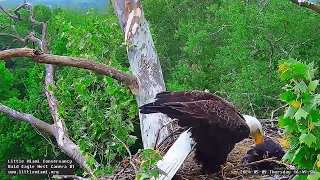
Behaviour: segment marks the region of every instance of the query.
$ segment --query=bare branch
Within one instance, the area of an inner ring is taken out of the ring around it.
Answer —
[[[135,173],[137,172],[137,168],[133,162],[132,159],[132,155],[130,150],[126,144],[116,136],[117,135],[112,134],[125,148],[127,151],[129,155],[129,162],[134,169]]]
[[[26,3],[23,3],[18,6],[17,7],[14,11],[14,14],[17,16],[15,16],[11,14],[5,9],[1,6],[0,5],[0,9],[12,19],[20,21],[22,21],[20,13],[18,12],[19,10],[27,5]]]
[[[31,22],[41,27],[41,26],[46,23],[38,21],[34,18],[33,12],[33,8],[31,4],[29,3],[25,3],[25,4],[29,9],[30,13],[29,14],[29,18]]]
[[[127,85],[132,89],[137,88],[137,83],[136,78],[132,75],[128,73],[122,71],[110,66],[91,60],[85,59],[66,56],[61,56],[42,53],[36,50],[28,48],[15,48],[17,49],[12,49],[0,51],[0,58],[1,60],[14,57],[28,57],[32,58],[34,62],[35,62],[58,65],[61,66],[70,66],[75,67],[92,70],[97,73],[109,76]]]
[[[7,25],[5,26],[0,26],[0,32],[9,27],[11,26]]]
[[[281,109],[286,108],[284,107],[288,106],[288,104],[284,104],[286,105],[281,106],[278,108],[272,111],[270,119],[273,120],[274,116],[274,113],[280,110]]]
[[[300,2],[297,0],[289,0],[292,2],[302,7],[304,7],[312,10],[320,14],[320,6],[306,1],[302,2]]]
[[[0,33],[0,36],[6,36],[14,38],[22,42],[24,42],[24,39],[16,35],[8,33]]]
[[[38,119],[33,116],[34,115],[19,112],[12,109],[8,107],[1,104],[0,105],[0,112],[1,112],[13,118],[21,120],[29,123],[40,129],[45,132],[50,133],[48,134],[54,135],[55,131],[55,130],[54,126]]]
[[[64,120],[58,116],[57,110],[58,108],[58,102],[53,93],[49,90],[49,86],[54,84],[54,68],[52,64],[48,64],[46,62],[42,62],[45,63],[45,76],[44,83],[45,89],[44,87],[45,94],[48,100],[49,110],[54,122],[52,126],[56,130],[52,134],[55,138],[60,149],[66,154],[70,157],[74,159],[87,173],[94,177],[93,172],[90,167],[86,163],[87,155],[83,155],[81,149],[69,138],[66,126]],[[34,62],[38,58],[37,55],[45,55],[46,51],[45,45],[46,41],[45,34],[46,36],[46,23],[35,20],[33,15],[32,4],[24,2],[23,4],[14,11],[17,16],[20,19],[19,9],[22,7],[26,7],[30,10],[29,17],[30,21],[39,26],[42,30],[41,35],[42,33],[42,39],[37,38],[32,30],[25,38],[21,38],[17,31],[15,30],[14,26],[11,26],[11,29],[15,32],[16,36],[12,36],[21,41],[26,45],[29,40],[35,42],[39,47],[43,53],[41,53],[33,49],[24,48],[23,47],[21,52],[17,52],[18,57],[33,57]],[[0,51],[0,53],[9,54],[15,54],[14,51],[6,50],[4,51]]]

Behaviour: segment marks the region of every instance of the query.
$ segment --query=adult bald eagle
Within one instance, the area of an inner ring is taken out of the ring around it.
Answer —
[[[262,128],[260,123],[257,119],[250,116],[245,117],[240,114],[232,104],[220,97],[210,93],[201,91],[194,91],[187,90],[171,92],[167,91],[156,94],[156,101],[140,107],[140,112],[144,114],[157,113],[162,113],[173,119],[178,119],[178,125],[185,127],[191,127],[192,138],[196,141],[195,152],[195,158],[202,166],[203,171],[207,173],[214,173],[220,171],[222,166],[226,161],[228,155],[231,151],[236,143],[250,136],[250,135],[254,137],[257,144],[261,143],[262,137]]]

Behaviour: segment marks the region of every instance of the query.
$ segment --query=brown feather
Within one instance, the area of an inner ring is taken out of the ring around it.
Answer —
[[[249,128],[245,121],[243,116],[239,112],[232,104],[220,97],[213,94],[201,91],[194,91],[184,90],[186,91],[162,92],[157,94],[155,102],[150,103],[140,107],[140,112],[145,114],[156,113],[162,113],[173,119],[179,119],[178,124],[181,126],[192,127],[192,136],[197,143],[196,146],[196,159],[202,164],[205,171],[212,173],[220,170],[220,165],[226,161],[227,156],[233,148],[236,143],[249,136]]]

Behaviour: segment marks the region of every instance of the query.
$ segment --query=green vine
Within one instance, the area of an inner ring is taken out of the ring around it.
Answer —
[[[288,105],[288,107],[283,115],[279,117],[279,126],[287,128],[285,131],[289,138],[290,148],[283,158],[291,163],[294,163],[298,169],[310,170],[314,170],[314,173],[307,175],[297,175],[293,178],[296,180],[316,180],[320,179],[320,113],[319,109],[320,103],[320,95],[317,88],[319,84],[318,80],[314,80],[314,76],[317,68],[314,68],[314,63],[306,64],[294,59],[280,61],[279,70],[281,81],[285,81],[286,85],[282,88],[285,92],[280,95],[280,99],[285,101]]]

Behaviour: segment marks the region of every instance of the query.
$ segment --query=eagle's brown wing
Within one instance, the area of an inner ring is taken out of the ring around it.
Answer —
[[[216,125],[222,128],[236,128],[242,126],[247,126],[243,117],[234,107],[222,100],[218,98],[214,98],[214,99],[189,102],[174,102],[164,103],[163,105],[167,107],[175,110],[182,113],[186,116],[190,116],[196,118],[195,120],[199,121],[200,120],[212,125]],[[183,119],[180,120],[183,121]]]
[[[172,91],[174,92],[166,91],[162,92],[157,94],[155,104],[158,104],[172,102],[190,102],[202,100],[208,100],[216,97],[215,96],[215,95],[203,91],[193,90],[184,90],[182,91]]]
[[[167,91],[156,94],[156,101],[152,103],[140,107],[142,113],[153,113],[160,112],[166,114],[171,118],[175,118],[180,119],[180,121],[188,120],[189,121],[205,121],[210,124],[218,126],[224,128],[236,128],[240,126],[247,126],[245,122],[244,118],[232,104],[220,97],[213,94],[202,91],[191,90],[187,90],[183,91],[177,91],[171,92]],[[192,122],[193,124],[198,122]]]

